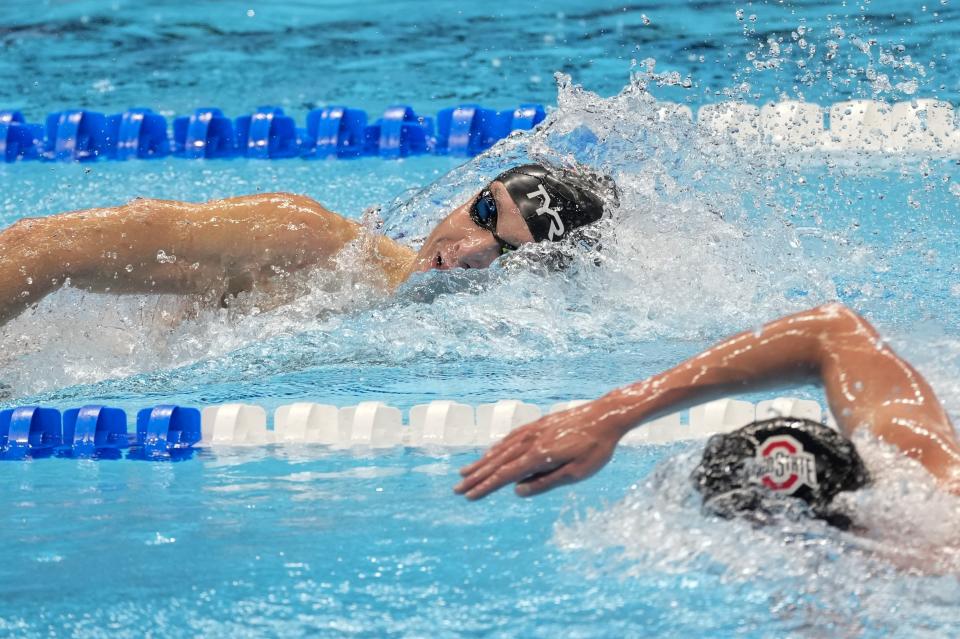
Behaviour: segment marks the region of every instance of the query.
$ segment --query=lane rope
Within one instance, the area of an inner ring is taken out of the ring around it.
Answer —
[[[163,404],[137,411],[134,430],[130,433],[125,410],[94,404],[64,411],[40,406],[23,406],[0,411],[0,460],[20,460],[59,457],[117,459],[177,460],[187,458],[198,448],[317,444],[338,448],[391,448],[401,446],[420,448],[457,448],[486,446],[502,438],[513,429],[541,418],[544,413],[539,406],[512,399],[474,406],[447,400],[439,400],[411,407],[404,422],[402,410],[374,400],[340,408],[327,404],[300,402],[279,406],[273,413],[272,428],[268,427],[268,413],[262,406],[236,403],[198,408]],[[781,416],[803,418],[834,424],[817,401],[780,397],[756,403],[733,399],[718,400],[652,421],[633,429],[622,442],[629,445],[660,444],[704,438],[716,433],[729,432],[757,420]],[[551,405],[548,414],[577,407],[589,400],[574,400]]]
[[[331,106],[310,110],[302,127],[280,107],[260,106],[252,113],[231,119],[216,107],[199,108],[189,115],[175,117],[169,127],[166,117],[145,107],[110,115],[82,109],[70,109],[48,114],[43,124],[28,122],[20,111],[0,111],[0,156],[5,162],[30,161],[55,161],[72,162],[161,158],[210,159],[242,157],[258,159],[315,159],[375,156],[391,159],[427,154],[475,156],[512,133],[534,129],[547,115],[543,104],[522,104],[513,109],[495,110],[472,103],[443,109],[434,116],[420,115],[407,105],[389,106],[379,118],[371,119],[365,111],[344,106]],[[952,103],[919,98],[908,102],[888,103],[870,100],[845,101],[823,107],[812,102],[786,101],[759,106],[741,102],[726,102],[701,106],[696,113],[696,130],[704,140],[729,142],[743,148],[771,145],[797,152],[919,154],[960,158],[960,129]],[[674,119],[695,123],[693,111],[685,104],[659,103],[657,118],[662,122]]]

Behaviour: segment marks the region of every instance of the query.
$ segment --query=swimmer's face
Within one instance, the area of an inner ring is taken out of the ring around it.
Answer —
[[[453,211],[436,226],[425,241],[416,258],[414,271],[426,271],[431,269],[476,268],[487,268],[503,253],[503,242],[514,247],[533,241],[533,236],[503,184],[494,182],[488,187],[496,203],[497,213],[496,236],[489,230],[480,226],[471,218],[470,209],[478,199],[479,193]]]

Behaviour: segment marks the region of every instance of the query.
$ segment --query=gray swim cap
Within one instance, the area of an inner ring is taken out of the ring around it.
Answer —
[[[839,492],[856,490],[869,483],[869,475],[853,443],[834,430],[822,424],[808,420],[785,418],[777,418],[753,423],[730,433],[715,435],[708,440],[700,463],[690,477],[703,497],[704,511],[726,518],[741,516],[760,521],[780,495],[794,497],[808,503],[812,514],[844,529],[850,525],[849,517],[830,509],[830,503]]]

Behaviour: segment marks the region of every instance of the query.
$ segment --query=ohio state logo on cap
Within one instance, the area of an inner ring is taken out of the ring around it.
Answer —
[[[751,475],[752,480],[765,486],[770,490],[787,494],[792,494],[804,485],[813,488],[818,488],[815,458],[813,454],[804,451],[802,444],[790,435],[781,434],[770,437],[761,442],[757,449]]]

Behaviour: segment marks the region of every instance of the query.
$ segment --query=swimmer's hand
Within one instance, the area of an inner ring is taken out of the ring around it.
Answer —
[[[471,500],[480,499],[508,484],[516,482],[516,494],[525,497],[540,494],[553,488],[583,480],[593,475],[609,461],[624,429],[594,418],[588,405],[546,416],[513,431],[487,451],[480,460],[461,469],[462,480],[453,490]]]

